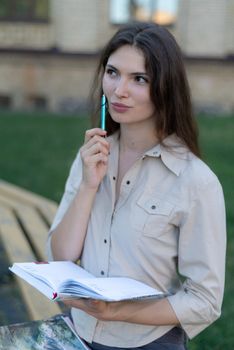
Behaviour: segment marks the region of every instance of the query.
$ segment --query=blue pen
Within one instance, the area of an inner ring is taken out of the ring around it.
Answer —
[[[106,98],[104,94],[103,93],[101,100],[101,129],[104,130],[105,130],[105,126],[106,112]]]

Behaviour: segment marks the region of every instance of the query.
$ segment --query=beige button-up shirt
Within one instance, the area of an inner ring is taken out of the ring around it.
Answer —
[[[121,186],[119,200],[115,205],[115,191],[118,168],[119,138],[117,133],[108,138],[111,148],[107,173],[97,192],[87,231],[81,262],[84,268],[96,276],[127,276],[141,281],[164,292],[173,293],[168,299],[180,322],[181,326],[191,339],[220,316],[224,285],[226,234],[224,201],[222,189],[216,176],[204,163],[185,148],[174,135],[167,137],[162,144],[157,145],[138,159],[124,177]],[[136,347],[149,343],[167,332],[174,326],[151,326],[119,322],[102,322],[77,309],[73,309],[72,312],[77,332],[86,340],[117,347]],[[78,152],[70,172],[65,191],[51,230],[59,223],[76,193],[82,177],[82,163]],[[49,238],[48,245],[49,256],[52,260]]]

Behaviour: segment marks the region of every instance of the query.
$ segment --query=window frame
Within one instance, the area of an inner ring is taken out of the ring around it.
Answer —
[[[110,0],[109,15],[109,21],[112,26],[116,26],[116,27],[124,25],[130,21],[138,20],[141,21],[142,20],[134,16],[131,12],[131,0],[122,0],[128,2],[128,6],[126,2],[126,8],[129,8],[128,16],[128,19],[121,21],[122,20],[119,21],[114,19],[113,16],[114,10],[113,12],[114,4],[113,6],[114,1],[116,1],[118,4],[118,0],[114,0]],[[160,7],[158,1],[159,0],[155,0],[155,4],[149,2],[149,14],[148,18],[142,19],[143,22],[144,21],[152,21],[153,17],[153,8],[155,8],[156,12],[160,11]],[[170,23],[166,23],[164,24],[156,22],[154,22],[163,25],[161,26],[170,27],[174,27],[175,23],[176,25],[177,17],[177,11],[175,11],[175,20]],[[177,1],[177,7],[178,5],[178,0]]]
[[[49,21],[49,0],[45,0],[47,3],[47,9],[48,7],[47,13],[45,16],[41,16],[37,15],[37,4],[42,0],[27,0],[27,2],[28,10],[26,14],[17,14],[17,1],[20,1],[18,0],[8,0],[7,3],[7,8],[6,15],[0,15],[0,22],[27,22],[32,23],[30,22],[43,23],[48,23]]]

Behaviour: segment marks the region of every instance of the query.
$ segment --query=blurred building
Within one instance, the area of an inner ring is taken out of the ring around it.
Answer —
[[[144,20],[154,20],[168,27],[175,36],[183,51],[190,84],[192,91],[194,105],[198,110],[229,113],[234,111],[234,0],[78,0],[0,0],[0,108],[23,109],[45,109],[61,112],[76,112],[86,108],[86,103],[99,52],[104,44],[120,25],[134,18]]]

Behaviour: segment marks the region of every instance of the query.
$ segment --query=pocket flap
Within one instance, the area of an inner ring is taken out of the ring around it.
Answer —
[[[173,208],[173,204],[171,203],[158,198],[150,198],[146,199],[145,197],[141,197],[137,202],[138,205],[144,209],[147,213],[155,215],[163,215],[167,216],[171,213]]]

